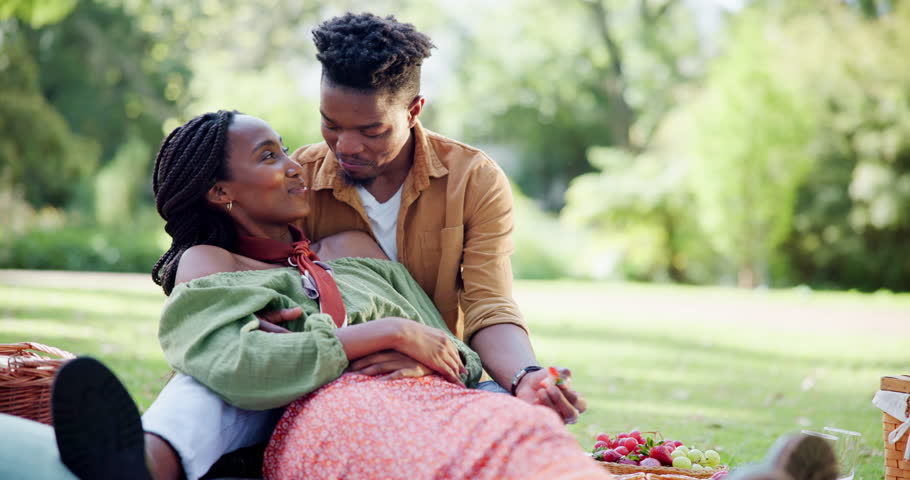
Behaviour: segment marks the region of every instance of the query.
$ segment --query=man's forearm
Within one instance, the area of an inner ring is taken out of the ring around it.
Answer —
[[[521,368],[537,363],[529,338],[525,330],[514,324],[496,324],[478,331],[470,338],[470,345],[479,355],[484,368],[498,384],[507,389],[510,388],[513,375]]]

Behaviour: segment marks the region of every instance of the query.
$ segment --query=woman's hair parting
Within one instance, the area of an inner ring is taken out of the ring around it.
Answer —
[[[343,16],[330,19],[313,30],[313,39],[318,52],[317,57],[323,68],[323,78],[331,84],[366,91],[380,91],[404,97],[409,101],[418,95],[420,87],[420,68],[424,59],[430,56],[430,51],[434,46],[428,36],[417,31],[412,24],[398,22],[392,15],[384,18],[368,13],[354,14],[348,13]]]
[[[172,131],[162,143],[155,161],[153,176],[153,191],[158,212],[165,221],[165,229],[172,239],[171,246],[156,263],[151,271],[152,279],[169,295],[174,287],[178,261],[183,253],[192,246],[206,244],[231,249],[236,241],[236,231],[232,220],[226,213],[212,207],[207,201],[207,193],[217,181],[230,179],[226,161],[228,129],[237,111],[220,111],[200,115]]]

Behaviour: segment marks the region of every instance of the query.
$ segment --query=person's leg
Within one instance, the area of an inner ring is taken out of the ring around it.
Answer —
[[[7,479],[23,479],[30,478],[52,480],[77,480],[76,476],[62,463],[56,445],[53,428],[47,425],[13,416],[0,413],[0,473],[0,478]]]
[[[143,428],[146,432],[147,452],[158,479],[177,479],[181,469],[187,479],[194,480],[203,476],[222,455],[235,450],[268,441],[271,433],[281,416],[283,408],[261,411],[240,409],[229,405],[207,388],[191,377],[178,373],[165,387],[142,417]]]
[[[77,477],[84,479],[111,480],[126,478],[140,480],[152,480],[145,464],[143,434],[138,410],[129,394],[113,373],[96,360],[88,357],[80,357],[64,364],[56,374],[52,391],[52,408],[56,440],[62,461]]]
[[[95,472],[105,470],[129,458],[132,464],[119,466],[116,478],[122,478],[124,468],[145,470],[146,463],[157,480],[185,478],[195,480],[204,475],[223,454],[244,447],[267,441],[283,410],[251,411],[230,406],[205,387],[189,377],[178,374],[168,383],[140,421],[136,408],[125,389],[108,369],[94,359],[81,357],[63,365],[55,381],[55,411],[60,410],[65,420],[57,426],[61,457],[71,459],[91,474],[81,476],[93,478],[109,478]],[[107,450],[121,453],[116,455],[96,454],[96,450],[103,444]],[[123,405],[127,401],[135,416],[124,415],[116,412],[129,412],[130,408]],[[79,411],[102,412],[79,416]],[[133,458],[137,449],[140,453],[138,462]],[[139,474],[127,478],[144,478]],[[126,448],[130,456],[121,454]]]

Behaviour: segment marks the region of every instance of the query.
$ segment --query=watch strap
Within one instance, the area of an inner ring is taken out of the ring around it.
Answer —
[[[536,365],[530,365],[532,366],[527,366],[521,369],[513,376],[511,384],[511,392],[512,396],[516,396],[517,387],[518,385],[525,375],[531,372],[538,371],[543,369],[543,367]]]

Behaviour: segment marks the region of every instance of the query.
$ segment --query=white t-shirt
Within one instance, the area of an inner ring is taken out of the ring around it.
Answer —
[[[369,219],[374,233],[382,249],[391,260],[397,261],[397,245],[396,241],[398,216],[401,204],[402,185],[394,195],[386,202],[380,203],[363,186],[357,186],[356,188]]]

